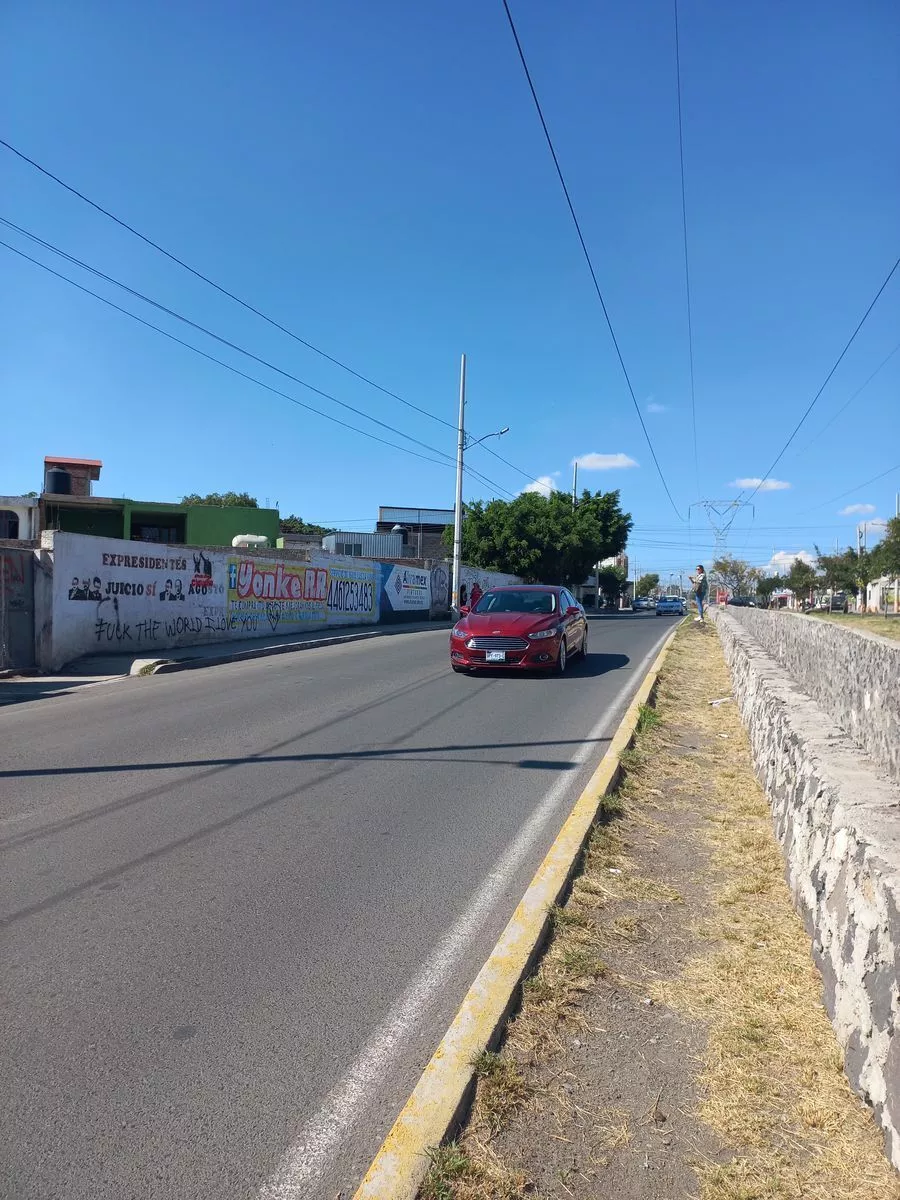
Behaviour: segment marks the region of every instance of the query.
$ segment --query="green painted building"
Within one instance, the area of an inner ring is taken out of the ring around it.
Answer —
[[[280,533],[278,509],[169,504],[101,497],[45,494],[40,499],[41,528],[128,540],[200,546],[231,546],[234,536],[245,534],[266,536],[274,548]]]

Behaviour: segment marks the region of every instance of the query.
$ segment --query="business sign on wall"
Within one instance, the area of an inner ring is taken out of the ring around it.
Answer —
[[[382,621],[412,619],[429,611],[431,604],[431,574],[429,570],[382,562],[381,599],[381,617]]]
[[[230,620],[268,626],[270,632],[281,631],[286,632],[339,617],[346,623],[366,622],[377,618],[376,572],[374,564],[367,562],[353,564],[316,561],[309,563],[237,557],[229,557],[227,564],[227,615]]]

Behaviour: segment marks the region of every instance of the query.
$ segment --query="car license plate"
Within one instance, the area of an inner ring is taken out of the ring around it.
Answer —
[[[495,651],[486,651],[486,661],[494,663],[502,663],[506,661],[506,651]]]

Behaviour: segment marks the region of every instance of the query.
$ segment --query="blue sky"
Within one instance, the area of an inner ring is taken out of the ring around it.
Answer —
[[[639,464],[581,471],[584,486],[618,488],[636,523],[631,549],[641,568],[673,571],[710,556],[709,525],[698,509],[683,523],[668,504],[635,415],[541,134],[499,0],[272,3],[255,9],[236,0],[151,6],[11,0],[3,13],[2,136],[87,195],[323,350],[449,423],[455,422],[459,352],[468,354],[468,425],[474,436],[509,424],[499,450],[525,477],[476,448],[469,462],[510,493],[541,476],[569,487],[573,457],[595,455]],[[892,0],[680,4],[687,207],[692,285],[700,480],[693,462],[671,1],[515,0],[513,11],[645,419],[681,516],[696,499],[738,496],[734,481],[765,473],[900,252],[900,172],[896,120],[900,107],[900,7]],[[243,489],[308,519],[368,528],[379,504],[452,506],[454,473],[338,427],[207,362],[0,249],[4,437],[0,446],[0,493],[39,488],[44,453],[103,459],[100,493],[173,501],[188,491]],[[900,342],[899,271],[774,475],[791,487],[762,492],[734,524],[729,548],[755,562],[854,539],[856,521],[892,515],[900,471],[835,501],[831,499],[900,463],[900,352],[820,436],[813,438]],[[449,455],[455,433],[358,381],[202,284],[2,149],[0,153],[0,214],[319,388]],[[401,439],[327,402],[0,229],[0,237],[277,388],[395,442]],[[466,498],[505,493],[469,479]]]

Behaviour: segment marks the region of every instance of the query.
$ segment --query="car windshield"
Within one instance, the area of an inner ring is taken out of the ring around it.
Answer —
[[[497,591],[484,593],[472,611],[476,613],[531,613],[537,615],[550,615],[556,610],[556,595],[551,592],[523,590],[519,591]]]

